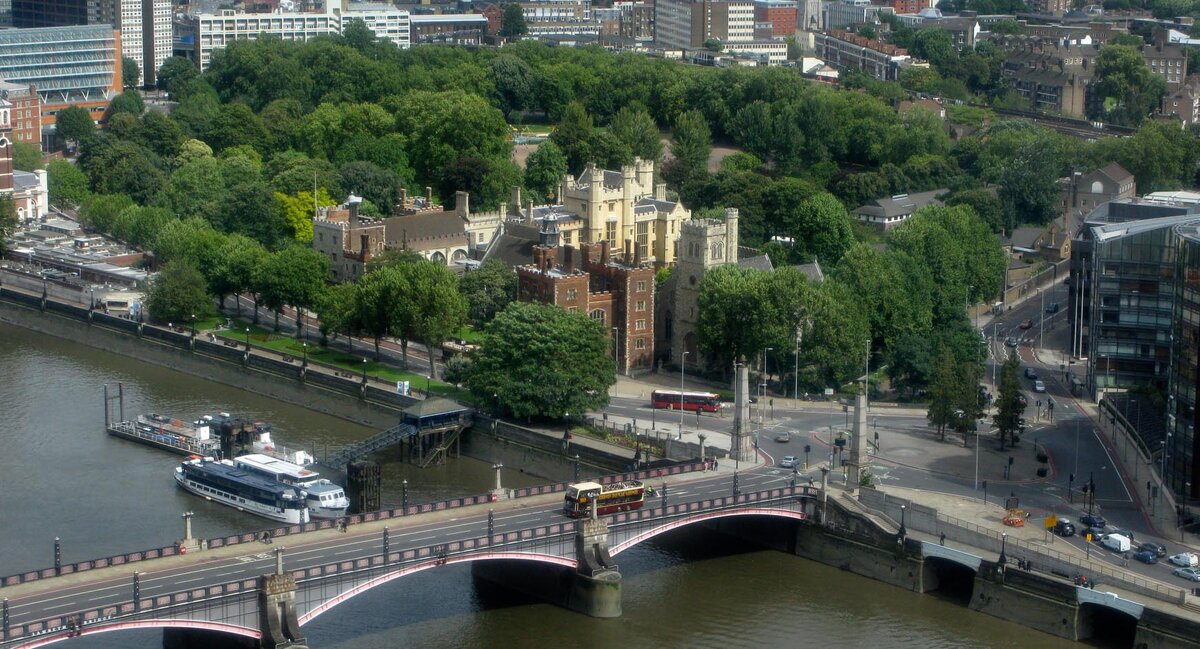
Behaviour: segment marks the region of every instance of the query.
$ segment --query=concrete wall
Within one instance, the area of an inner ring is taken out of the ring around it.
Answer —
[[[1040,631],[1071,640],[1082,639],[1078,627],[1080,616],[1073,585],[1059,582],[1034,574],[1008,570],[1003,577],[997,575],[994,563],[984,562],[976,579],[975,587],[969,608],[973,610],[1018,623]]]

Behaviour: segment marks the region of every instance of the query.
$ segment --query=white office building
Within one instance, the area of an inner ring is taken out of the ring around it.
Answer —
[[[134,60],[139,68],[138,86],[149,86],[155,84],[157,71],[166,59],[172,55],[173,27],[172,0],[90,0],[88,7],[88,23],[93,24],[110,24],[121,32],[121,56]]]
[[[285,40],[306,42],[321,36],[341,33],[343,28],[355,19],[362,19],[378,38],[389,41],[402,48],[409,48],[411,41],[411,26],[408,12],[385,5],[360,5],[344,12],[338,7],[319,13],[277,11],[269,13],[249,13],[233,10],[224,10],[217,14],[202,13],[191,17],[190,22],[195,35],[194,56],[202,71],[206,70],[212,59],[213,52],[236,40],[252,40],[265,33]]]
[[[659,47],[667,49],[700,49],[708,39],[717,39],[724,44],[754,41],[754,3],[750,0],[657,0],[654,4],[655,22],[655,42]]]

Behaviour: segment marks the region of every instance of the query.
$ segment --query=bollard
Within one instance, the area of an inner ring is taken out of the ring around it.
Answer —
[[[488,543],[489,547],[492,544],[494,536],[494,510],[489,509],[487,523]]]
[[[402,481],[402,508],[407,509],[408,505],[408,485],[406,479]]]
[[[134,611],[140,611],[140,575],[136,570],[133,574],[133,587]]]
[[[390,535],[388,527],[384,525],[383,532],[383,553],[385,564],[387,561],[388,557],[390,553]]]

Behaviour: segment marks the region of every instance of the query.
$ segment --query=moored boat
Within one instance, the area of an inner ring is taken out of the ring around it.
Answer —
[[[349,505],[349,501],[342,487],[327,479],[321,478],[319,473],[305,466],[264,454],[248,454],[233,459],[234,465],[245,470],[267,477],[281,483],[302,488],[306,494],[306,502],[311,517],[332,519],[344,516]]]
[[[267,518],[291,524],[305,523],[309,521],[309,513],[306,503],[306,494],[302,488],[282,483],[260,474],[235,465],[233,461],[203,457],[184,461],[175,470],[175,479],[179,486],[200,497]]]

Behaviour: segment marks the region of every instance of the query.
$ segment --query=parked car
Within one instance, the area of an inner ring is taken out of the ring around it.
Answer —
[[[790,441],[790,432],[784,431],[776,434],[774,438],[775,442],[785,443]]]
[[[1173,572],[1174,575],[1192,581],[1200,582],[1200,569],[1182,567],[1180,568],[1176,568]]]
[[[1053,314],[1058,312],[1060,307],[1058,302],[1052,302],[1046,307],[1045,312],[1049,314]]]
[[[1033,320],[1029,319],[1024,320],[1018,325],[1020,329],[1026,330],[1031,328],[1033,325]]]
[[[1044,382],[1040,380],[1035,380],[1033,390],[1038,393],[1042,393],[1046,392],[1046,388]]]
[[[1101,516],[1097,514],[1086,514],[1080,518],[1080,522],[1087,527],[1098,527],[1102,529],[1107,526],[1107,521]]]
[[[1031,367],[1026,367],[1024,370],[1024,374],[1026,378],[1033,379],[1037,379],[1038,375],[1035,369]]]
[[[782,468],[793,468],[797,466],[798,460],[797,456],[789,455],[783,457],[780,461],[779,466]]]
[[[1076,527],[1070,520],[1063,518],[1059,518],[1055,524],[1053,529],[1054,533],[1062,537],[1069,537],[1075,535],[1076,531]]]
[[[1156,564],[1158,560],[1158,556],[1154,552],[1147,550],[1140,550],[1135,555],[1136,560],[1148,564]]]
[[[1115,552],[1125,553],[1129,551],[1131,547],[1131,542],[1129,538],[1120,534],[1106,534],[1101,540],[1101,545]]]
[[[1014,337],[1010,337],[1005,338],[1005,345],[1011,348],[1016,348],[1018,345],[1018,340]]]
[[[1196,567],[1200,562],[1200,561],[1195,554],[1188,552],[1183,552],[1172,556],[1167,560],[1171,563],[1178,566],[1187,567]]]
[[[1146,551],[1153,552],[1156,557],[1166,557],[1166,547],[1160,544],[1152,542],[1143,542],[1138,547],[1138,551]]]

